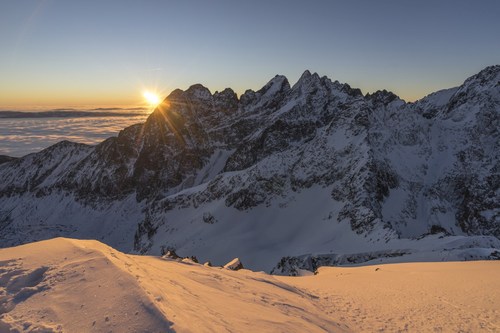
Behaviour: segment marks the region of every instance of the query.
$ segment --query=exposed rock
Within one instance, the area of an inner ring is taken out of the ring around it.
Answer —
[[[175,251],[176,250],[169,250],[161,256],[163,257],[161,258],[168,259],[172,259],[174,260],[182,258],[180,257],[179,257]]]
[[[244,267],[242,263],[239,258],[235,258],[223,266],[226,269],[237,271],[237,270],[244,269]]]
[[[12,157],[4,155],[0,155],[0,164],[13,161],[17,159],[16,157]]]

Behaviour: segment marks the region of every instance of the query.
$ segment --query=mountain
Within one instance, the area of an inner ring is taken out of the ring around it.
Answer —
[[[98,239],[123,251],[158,254],[174,248],[181,255],[194,255],[220,264],[239,256],[248,268],[271,270],[279,274],[290,274],[303,266],[304,258],[331,258],[319,262],[343,264],[404,261],[496,259],[500,250],[499,161],[500,65],[486,68],[468,79],[459,87],[438,91],[414,103],[407,103],[386,90],[364,95],[360,90],[306,71],[292,87],[285,76],[276,76],[258,91],[249,90],[239,97],[230,89],[213,93],[198,83],[185,91],[175,90],[154,110],[145,123],[131,126],[94,147],[63,141],[40,152],[12,160],[3,159],[0,167],[0,244],[5,247],[57,236]]]

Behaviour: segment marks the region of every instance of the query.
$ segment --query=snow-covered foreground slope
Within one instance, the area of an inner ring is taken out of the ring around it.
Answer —
[[[1,269],[0,286],[2,292],[0,332],[7,332],[7,326],[21,331],[25,329],[70,332],[174,332],[225,332],[229,331],[250,332],[298,332],[345,331],[346,327],[318,307],[317,297],[265,274],[248,271],[233,271],[186,262],[169,261],[156,257],[126,255],[96,241],[85,241],[59,238],[51,240],[0,250]]]
[[[343,268],[322,267],[315,276],[279,279],[319,297],[322,309],[349,326],[355,332],[500,332],[500,267],[500,262],[473,262],[409,263]]]
[[[271,276],[264,273],[245,270],[233,271],[217,267],[209,267],[186,260],[179,261],[157,257],[126,255],[99,242],[58,238],[0,250],[0,332],[228,332],[306,332],[415,331],[466,332],[494,331],[500,329],[500,266],[500,262],[424,263],[380,265],[352,268],[321,268],[317,275],[298,277]]]

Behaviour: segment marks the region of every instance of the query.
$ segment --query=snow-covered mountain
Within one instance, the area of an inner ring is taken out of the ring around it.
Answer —
[[[240,98],[230,89],[214,93],[198,84],[185,91],[174,90],[143,123],[131,126],[96,146],[61,142],[38,153],[12,160],[2,157],[0,167],[0,245],[7,246],[58,236],[99,239],[123,251],[158,254],[168,249],[221,263],[238,256],[250,268],[269,270],[279,262],[274,273],[290,274],[304,258],[331,257],[333,263],[354,263],[388,261],[456,260],[498,258],[500,246],[500,168],[499,161],[500,69],[499,65],[489,67],[468,79],[459,87],[436,92],[414,103],[406,103],[391,92],[381,91],[363,96],[360,90],[306,71],[292,88],[285,76],[276,76],[257,92],[247,90]]]

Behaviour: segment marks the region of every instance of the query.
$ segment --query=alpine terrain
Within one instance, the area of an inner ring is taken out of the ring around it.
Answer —
[[[0,333],[35,332],[53,333],[74,332],[164,333],[169,332],[420,332],[497,332],[500,324],[498,281],[500,265],[492,261],[433,263],[408,263],[359,267],[321,267],[316,275],[296,277],[271,275],[244,269],[236,270],[200,264],[188,258],[178,258],[124,254],[95,240],[78,240],[63,238],[57,238],[0,250]]]
[[[0,246],[7,247],[59,236],[96,239],[127,253],[161,254],[174,249],[179,254],[223,264],[238,256],[246,268],[271,271],[275,274],[297,275],[320,266],[389,262],[500,259],[500,135],[500,64],[486,68],[457,87],[436,92],[409,104],[386,90],[364,95],[360,90],[306,71],[292,87],[285,76],[276,76],[258,91],[248,90],[239,97],[230,89],[213,93],[198,83],[185,91],[175,90],[160,104],[144,123],[131,126],[96,146],[63,141],[44,150],[18,159],[0,157]]]

